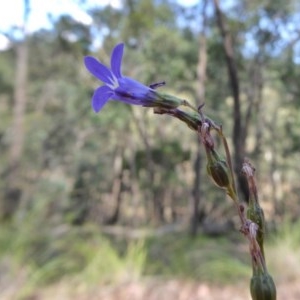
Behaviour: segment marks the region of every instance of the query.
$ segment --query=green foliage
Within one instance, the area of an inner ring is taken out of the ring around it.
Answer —
[[[149,259],[145,269],[146,274],[160,274],[167,277],[172,277],[177,276],[185,279],[205,281],[216,283],[228,283],[238,279],[249,277],[250,267],[246,259],[231,243],[230,239],[224,237],[218,238],[209,238],[201,235],[195,239],[182,235],[168,235],[162,239],[158,238],[150,241],[149,246]]]
[[[134,191],[139,208],[150,206],[144,199],[151,199],[152,189],[148,178],[159,178],[161,195],[167,194],[172,195],[174,205],[189,196],[193,183],[193,160],[197,149],[197,138],[186,126],[169,118],[153,115],[150,109],[141,109],[137,121],[134,109],[123,104],[114,102],[108,104],[98,116],[90,109],[90,99],[94,89],[99,83],[84,68],[82,59],[85,54],[93,54],[105,63],[109,63],[109,53],[116,42],[125,41],[126,47],[122,70],[124,74],[138,79],[147,84],[165,80],[168,87],[160,87],[175,95],[193,101],[197,91],[198,36],[200,28],[191,25],[201,23],[196,8],[189,13],[173,1],[146,1],[124,1],[124,9],[120,10],[109,6],[95,8],[88,12],[95,21],[90,27],[85,26],[68,16],[63,17],[53,24],[53,30],[43,30],[28,36],[29,51],[27,95],[27,104],[25,118],[25,142],[22,160],[22,186],[27,198],[36,199],[34,193],[36,186],[40,194],[42,186],[48,191],[46,184],[52,185],[54,175],[61,180],[64,191],[55,191],[54,202],[59,202],[61,198],[71,194],[84,172],[88,173],[83,183],[86,197],[83,201],[75,201],[79,207],[85,200],[90,203],[88,210],[108,200],[116,174],[112,170],[117,153],[123,153],[122,197],[125,201],[132,198],[130,191]],[[297,104],[297,82],[298,66],[294,62],[292,47],[286,49],[281,56],[276,57],[265,48],[269,42],[263,39],[252,40],[262,51],[246,53],[244,47],[248,34],[259,33],[261,12],[266,12],[265,17],[271,22],[275,8],[279,6],[266,1],[252,4],[248,7],[236,3],[237,11],[224,7],[230,31],[234,34],[235,50],[241,84],[241,106],[245,114],[253,100],[252,117],[248,120],[249,132],[247,154],[255,156],[255,149],[260,149],[260,154],[273,152],[272,163],[261,161],[260,168],[266,184],[270,184],[268,174],[274,172],[271,166],[282,168],[289,177],[285,179],[296,197],[297,183],[295,179],[298,169],[293,160],[297,153],[299,138]],[[229,137],[233,123],[231,94],[220,35],[213,16],[207,13],[207,67],[205,88],[207,113],[223,125],[224,130]],[[0,53],[0,83],[1,87],[0,126],[1,173],[7,174],[12,136],[11,128],[12,120],[15,53],[11,50]],[[209,202],[218,202],[220,194],[210,191],[203,179],[201,188],[209,197]],[[92,43],[98,36],[101,40],[101,45]],[[251,100],[249,92],[261,96]],[[273,140],[284,140],[284,143],[274,145]],[[3,177],[2,186],[7,185],[8,177]],[[278,32],[271,38],[280,41]],[[106,202],[112,206],[116,202],[112,199]],[[282,10],[287,14],[292,12],[291,8]],[[192,160],[187,169],[186,159]],[[282,160],[283,155],[292,158]],[[280,2],[281,9],[286,6]],[[146,157],[150,153],[151,159]]]
[[[300,267],[299,263],[300,259],[300,234],[299,230],[300,226],[300,221],[292,222],[290,218],[286,218],[284,221],[279,224],[276,233],[271,234],[267,245],[266,252],[268,253],[267,260],[270,270],[272,274],[276,274],[275,280],[279,283],[284,282],[292,282],[298,280],[300,276]]]
[[[162,0],[157,1],[147,0],[143,0],[141,1],[125,1],[125,13],[126,17],[124,20],[123,30],[121,31],[121,35],[125,41],[133,43],[136,45],[140,42],[144,43],[143,42],[150,37],[152,32],[154,28],[163,27],[173,28],[175,24],[175,17],[170,4],[168,0]]]
[[[190,45],[190,41],[184,38],[184,37],[180,32],[172,31],[165,27],[157,27],[145,44],[144,57],[145,62],[144,67],[144,72],[148,75],[145,79],[146,82],[154,82],[158,80],[158,78],[165,80],[168,84],[172,84],[172,88],[186,88],[189,86],[189,82],[194,81],[196,77],[196,68],[189,67],[197,64],[197,48]],[[161,44],[165,45],[163,49],[156,46]],[[170,57],[174,58],[170,61]]]
[[[116,223],[131,226],[149,225],[155,218],[155,201],[160,204],[163,217],[160,222],[187,221],[190,217],[188,202],[193,188],[195,172],[193,165],[198,148],[197,136],[183,124],[169,117],[154,115],[151,109],[136,109],[121,103],[111,102],[97,115],[90,109],[90,99],[95,88],[101,84],[84,69],[82,57],[90,53],[109,65],[109,52],[117,42],[125,41],[126,49],[122,72],[147,84],[165,80],[168,86],[160,88],[193,102],[197,93],[198,36],[201,29],[198,9],[194,8],[189,15],[172,0],[127,0],[122,9],[100,6],[87,12],[93,17],[94,24],[86,26],[67,15],[56,21],[51,30],[42,30],[27,36],[29,48],[28,75],[25,91],[27,102],[24,117],[24,145],[18,174],[22,196],[13,221],[0,227],[0,265],[9,278],[9,282],[15,282],[14,278],[24,271],[24,281],[17,288],[24,295],[37,288],[69,279],[86,284],[111,283],[118,280],[137,278],[144,275],[176,277],[225,283],[249,276],[248,263],[228,239],[211,239],[201,236],[192,240],[183,234],[119,245],[101,234],[98,229],[112,214],[120,200],[120,211]],[[265,0],[224,5],[225,17],[234,42],[234,53],[239,73],[243,124],[248,126],[246,152],[257,159],[254,163],[258,170],[260,191],[267,207],[271,208],[266,220],[279,220],[285,212],[291,212],[294,219],[299,217],[299,169],[298,161],[300,141],[299,106],[299,60],[293,26],[298,10],[296,1],[273,1]],[[215,18],[208,6],[206,35],[207,41],[207,65],[205,91],[207,114],[222,124],[227,136],[231,135],[233,106],[224,53]],[[12,49],[0,52],[0,146],[1,204],[9,182],[11,146],[15,136],[12,130],[15,95],[16,62],[15,41]],[[280,231],[271,244],[267,245],[268,263],[280,280],[299,278],[299,224],[280,225]],[[205,213],[214,212],[214,218],[231,218],[224,194],[214,190],[212,185],[201,179],[201,208]],[[78,227],[70,227],[70,223],[82,225]]]
[[[40,207],[35,213],[25,218],[22,222],[22,226],[17,222],[6,226],[2,226],[0,232],[0,266],[4,267],[9,261],[9,275],[12,279],[20,270],[25,269],[26,279],[19,287],[19,291],[18,295],[22,296],[28,295],[41,287],[66,279],[71,278],[87,286],[107,283],[111,284],[127,278],[134,278],[138,279],[143,273],[147,251],[143,242],[133,242],[129,244],[122,251],[109,241],[109,239],[103,236],[95,226],[86,225],[85,227],[69,227],[65,225],[57,225],[48,223],[42,219],[44,207]]]
[[[277,246],[279,245],[283,245],[289,248],[293,251],[296,251],[300,246],[300,231],[299,233],[300,222],[299,220],[293,222],[290,218],[286,217],[286,219],[279,224],[277,229],[275,233],[271,236],[271,242],[272,246],[273,244]]]
[[[21,269],[25,270],[26,279],[19,287],[19,295],[23,297],[30,294],[39,289],[66,280],[72,280],[88,287],[103,284],[112,284],[126,280],[137,280],[145,275],[183,278],[191,280],[201,280],[218,283],[225,283],[249,275],[249,267],[244,260],[243,255],[237,252],[237,257],[233,257],[231,253],[234,249],[230,240],[223,238],[213,239],[200,236],[195,240],[181,234],[168,234],[161,238],[149,239],[144,241],[140,240],[122,243],[113,242],[101,234],[95,226],[87,225],[80,227],[69,227],[65,225],[56,225],[44,221],[43,214],[44,207],[39,207],[35,213],[23,219],[21,227],[18,222],[6,226],[2,226],[0,232],[0,266],[3,266],[9,262],[10,271],[9,276],[14,277]]]
[[[151,238],[129,242],[114,242],[101,234],[95,226],[88,225],[77,227],[59,226],[45,222],[41,208],[38,208],[36,213],[23,220],[23,227],[16,223],[1,227],[0,234],[0,266],[9,268],[9,275],[11,279],[22,270],[25,275],[25,280],[18,284],[18,295],[21,299],[49,286],[54,286],[60,282],[79,284],[83,287],[90,288],[104,284],[114,284],[129,280],[138,280],[146,276],[158,276],[165,279],[170,278],[207,282],[218,284],[227,284],[237,281],[247,280],[251,271],[247,251],[242,250],[243,241],[230,236],[213,238],[200,235],[196,238],[192,239],[185,234],[167,234],[162,237]],[[299,224],[286,223],[267,246],[268,258],[268,263],[277,280],[295,280],[299,275],[298,265],[300,240],[299,237]],[[287,268],[287,263],[292,265]]]
[[[0,95],[11,93],[12,93],[13,89],[13,84],[14,76],[13,69],[14,71],[14,66],[12,63],[12,58],[13,54],[10,50],[2,55],[0,55],[0,82],[1,90]]]

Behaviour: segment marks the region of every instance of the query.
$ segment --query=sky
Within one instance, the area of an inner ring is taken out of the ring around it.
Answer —
[[[50,28],[51,24],[48,19],[49,14],[55,18],[65,14],[73,15],[71,16],[78,21],[88,25],[92,23],[92,18],[81,9],[76,3],[79,1],[69,0],[50,0],[46,1],[40,0],[29,0],[30,4],[30,16],[27,25],[28,32],[33,32],[42,28]],[[22,25],[24,9],[23,0],[11,0],[5,2],[5,8],[0,10],[0,50],[5,48],[9,45],[9,41],[7,39],[2,33],[6,32],[14,26],[18,26]],[[88,0],[86,7],[91,7],[99,5],[105,5],[109,4],[115,7],[120,7],[120,0]],[[188,6],[196,3],[200,0],[178,0],[179,3]]]

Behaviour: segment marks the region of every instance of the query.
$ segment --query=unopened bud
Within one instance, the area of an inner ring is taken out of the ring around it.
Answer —
[[[207,167],[207,171],[210,176],[218,187],[224,188],[228,188],[231,182],[230,181],[230,174],[228,166],[225,160],[220,157],[214,149],[210,149],[207,153],[207,160],[208,158]]]
[[[250,289],[252,300],[276,300],[276,288],[273,280],[271,276],[267,273],[260,273],[256,275],[255,275],[251,278],[250,287]]]
[[[164,93],[161,93],[155,90],[154,93],[152,90],[151,101],[142,105],[152,107],[158,107],[168,109],[172,109],[180,107],[178,106],[183,106],[188,107],[197,112],[197,109],[186,100],[178,98],[178,97]]]
[[[264,213],[262,209],[259,205],[259,204],[251,201],[247,211],[247,217],[256,224],[258,225],[257,236],[256,234],[256,239],[259,245],[263,255],[264,257],[264,245],[265,225]]]
[[[176,108],[181,105],[184,105],[184,100],[168,94],[162,93],[155,91],[156,92],[155,97],[156,95],[155,100],[152,101],[151,105],[164,108]]]

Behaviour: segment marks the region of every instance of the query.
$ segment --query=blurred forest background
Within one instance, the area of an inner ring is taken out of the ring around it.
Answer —
[[[238,231],[239,223],[233,205],[222,190],[215,187],[206,175],[204,153],[196,134],[183,123],[168,116],[155,115],[151,109],[109,102],[98,115],[91,110],[90,101],[94,89],[101,84],[83,66],[83,57],[91,54],[109,66],[110,52],[117,43],[125,42],[122,73],[147,84],[164,81],[168,84],[160,89],[198,105],[205,102],[205,113],[223,126],[224,133],[229,140],[241,189],[241,201],[247,193],[238,169],[246,156],[255,164],[261,204],[265,212],[268,227],[266,259],[282,299],[299,299],[300,257],[300,185],[299,181],[300,113],[300,4],[297,0],[224,1],[200,0],[196,6],[186,7],[173,0],[123,0],[120,7],[101,5],[87,9],[84,1],[75,1],[94,21],[88,25],[67,14],[53,20],[53,28],[29,33],[25,28],[30,14],[30,1],[26,0],[23,25],[2,33],[10,40],[10,46],[0,51],[0,204],[0,299],[249,299],[248,283],[251,276],[250,260],[246,242]],[[213,294],[209,287],[219,288],[219,294]]]

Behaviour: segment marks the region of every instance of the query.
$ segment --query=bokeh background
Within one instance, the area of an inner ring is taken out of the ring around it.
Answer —
[[[167,299],[250,299],[248,286],[252,271],[247,242],[239,232],[239,222],[232,201],[206,177],[205,156],[196,134],[183,123],[168,116],[154,114],[152,109],[132,106],[114,101],[109,102],[98,115],[89,106],[93,90],[101,84],[83,66],[83,56],[92,55],[109,66],[111,49],[118,43],[125,42],[122,69],[123,73],[148,85],[156,82],[167,81],[161,91],[186,99],[196,106],[205,102],[205,113],[222,126],[230,145],[242,202],[246,205],[247,193],[239,170],[243,157],[248,157],[255,167],[260,200],[267,220],[266,253],[267,264],[277,286],[279,299],[300,300],[300,185],[299,181],[300,113],[300,4],[297,0],[223,1],[200,0],[192,3],[170,0],[70,1],[52,1],[59,5],[54,9],[45,6],[47,22],[42,23],[36,1],[11,1],[18,21],[13,21],[4,8],[0,19],[13,22],[1,29],[0,82],[0,298],[4,300],[19,299]]]

